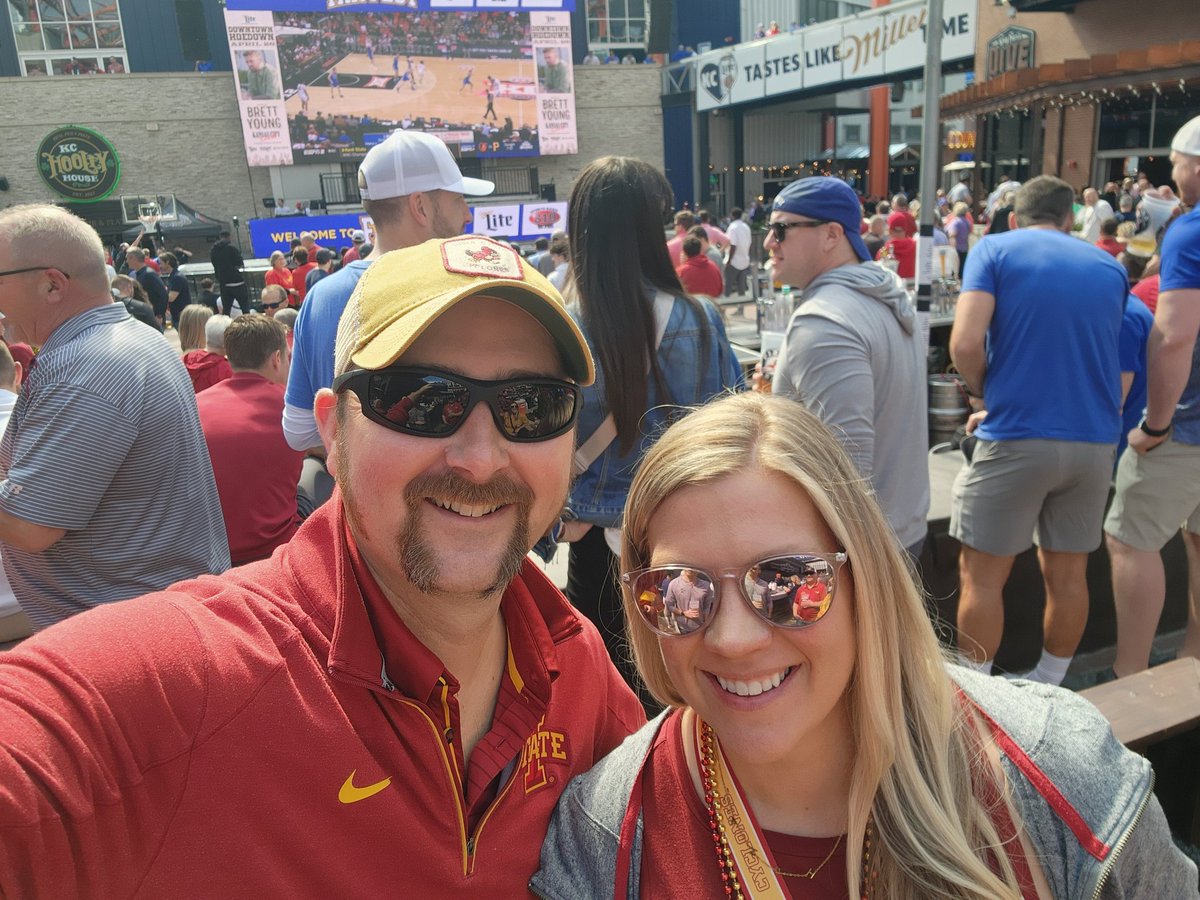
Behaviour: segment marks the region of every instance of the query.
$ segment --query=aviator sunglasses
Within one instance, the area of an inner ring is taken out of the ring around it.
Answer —
[[[772,625],[792,629],[800,629],[816,623],[827,614],[835,594],[840,567],[848,561],[847,553],[839,551],[832,553],[795,553],[764,559],[746,568],[711,571],[677,564],[657,565],[621,574],[621,582],[631,593],[644,624],[657,634],[668,637],[692,634],[706,626],[716,616],[721,592],[715,587],[721,579],[735,579],[742,598],[757,615]]]
[[[360,399],[363,416],[385,427],[409,435],[438,438],[452,435],[480,401],[487,403],[496,426],[504,437],[513,442],[535,442],[553,439],[568,432],[573,426],[581,404],[580,389],[573,383],[553,378],[525,377],[494,381],[475,380],[461,375],[428,368],[396,366],[377,370],[354,369],[339,376],[333,381],[333,390],[338,393],[350,390]]]

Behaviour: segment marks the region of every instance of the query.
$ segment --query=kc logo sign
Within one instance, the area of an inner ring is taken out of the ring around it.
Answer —
[[[708,63],[701,68],[700,77],[700,82],[703,87],[717,102],[721,102],[728,97],[738,76],[738,66],[733,53],[728,53],[720,57],[716,63]]]

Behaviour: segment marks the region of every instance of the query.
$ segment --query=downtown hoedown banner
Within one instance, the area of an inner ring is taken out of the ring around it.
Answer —
[[[293,158],[286,108],[284,103],[272,13],[262,11],[235,11],[226,9],[225,16],[231,54],[237,79],[238,100],[248,164],[252,166],[291,165]]]

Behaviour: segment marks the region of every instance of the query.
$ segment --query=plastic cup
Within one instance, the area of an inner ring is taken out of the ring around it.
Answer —
[[[1127,250],[1134,255],[1147,258],[1153,255],[1157,249],[1158,239],[1163,228],[1180,202],[1178,198],[1165,199],[1152,194],[1144,194],[1138,207],[1136,227],[1135,233],[1127,241]]]

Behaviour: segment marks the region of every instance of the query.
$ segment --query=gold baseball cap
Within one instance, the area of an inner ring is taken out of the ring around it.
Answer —
[[[583,334],[566,309],[560,292],[513,248],[482,236],[467,235],[448,239],[433,239],[416,246],[385,253],[368,268],[358,283],[339,322],[335,348],[335,375],[356,368],[379,370],[394,364],[431,323],[462,299],[481,294],[511,302],[534,317],[551,335],[566,365],[569,377],[584,387],[593,383],[595,376],[594,363]]]

